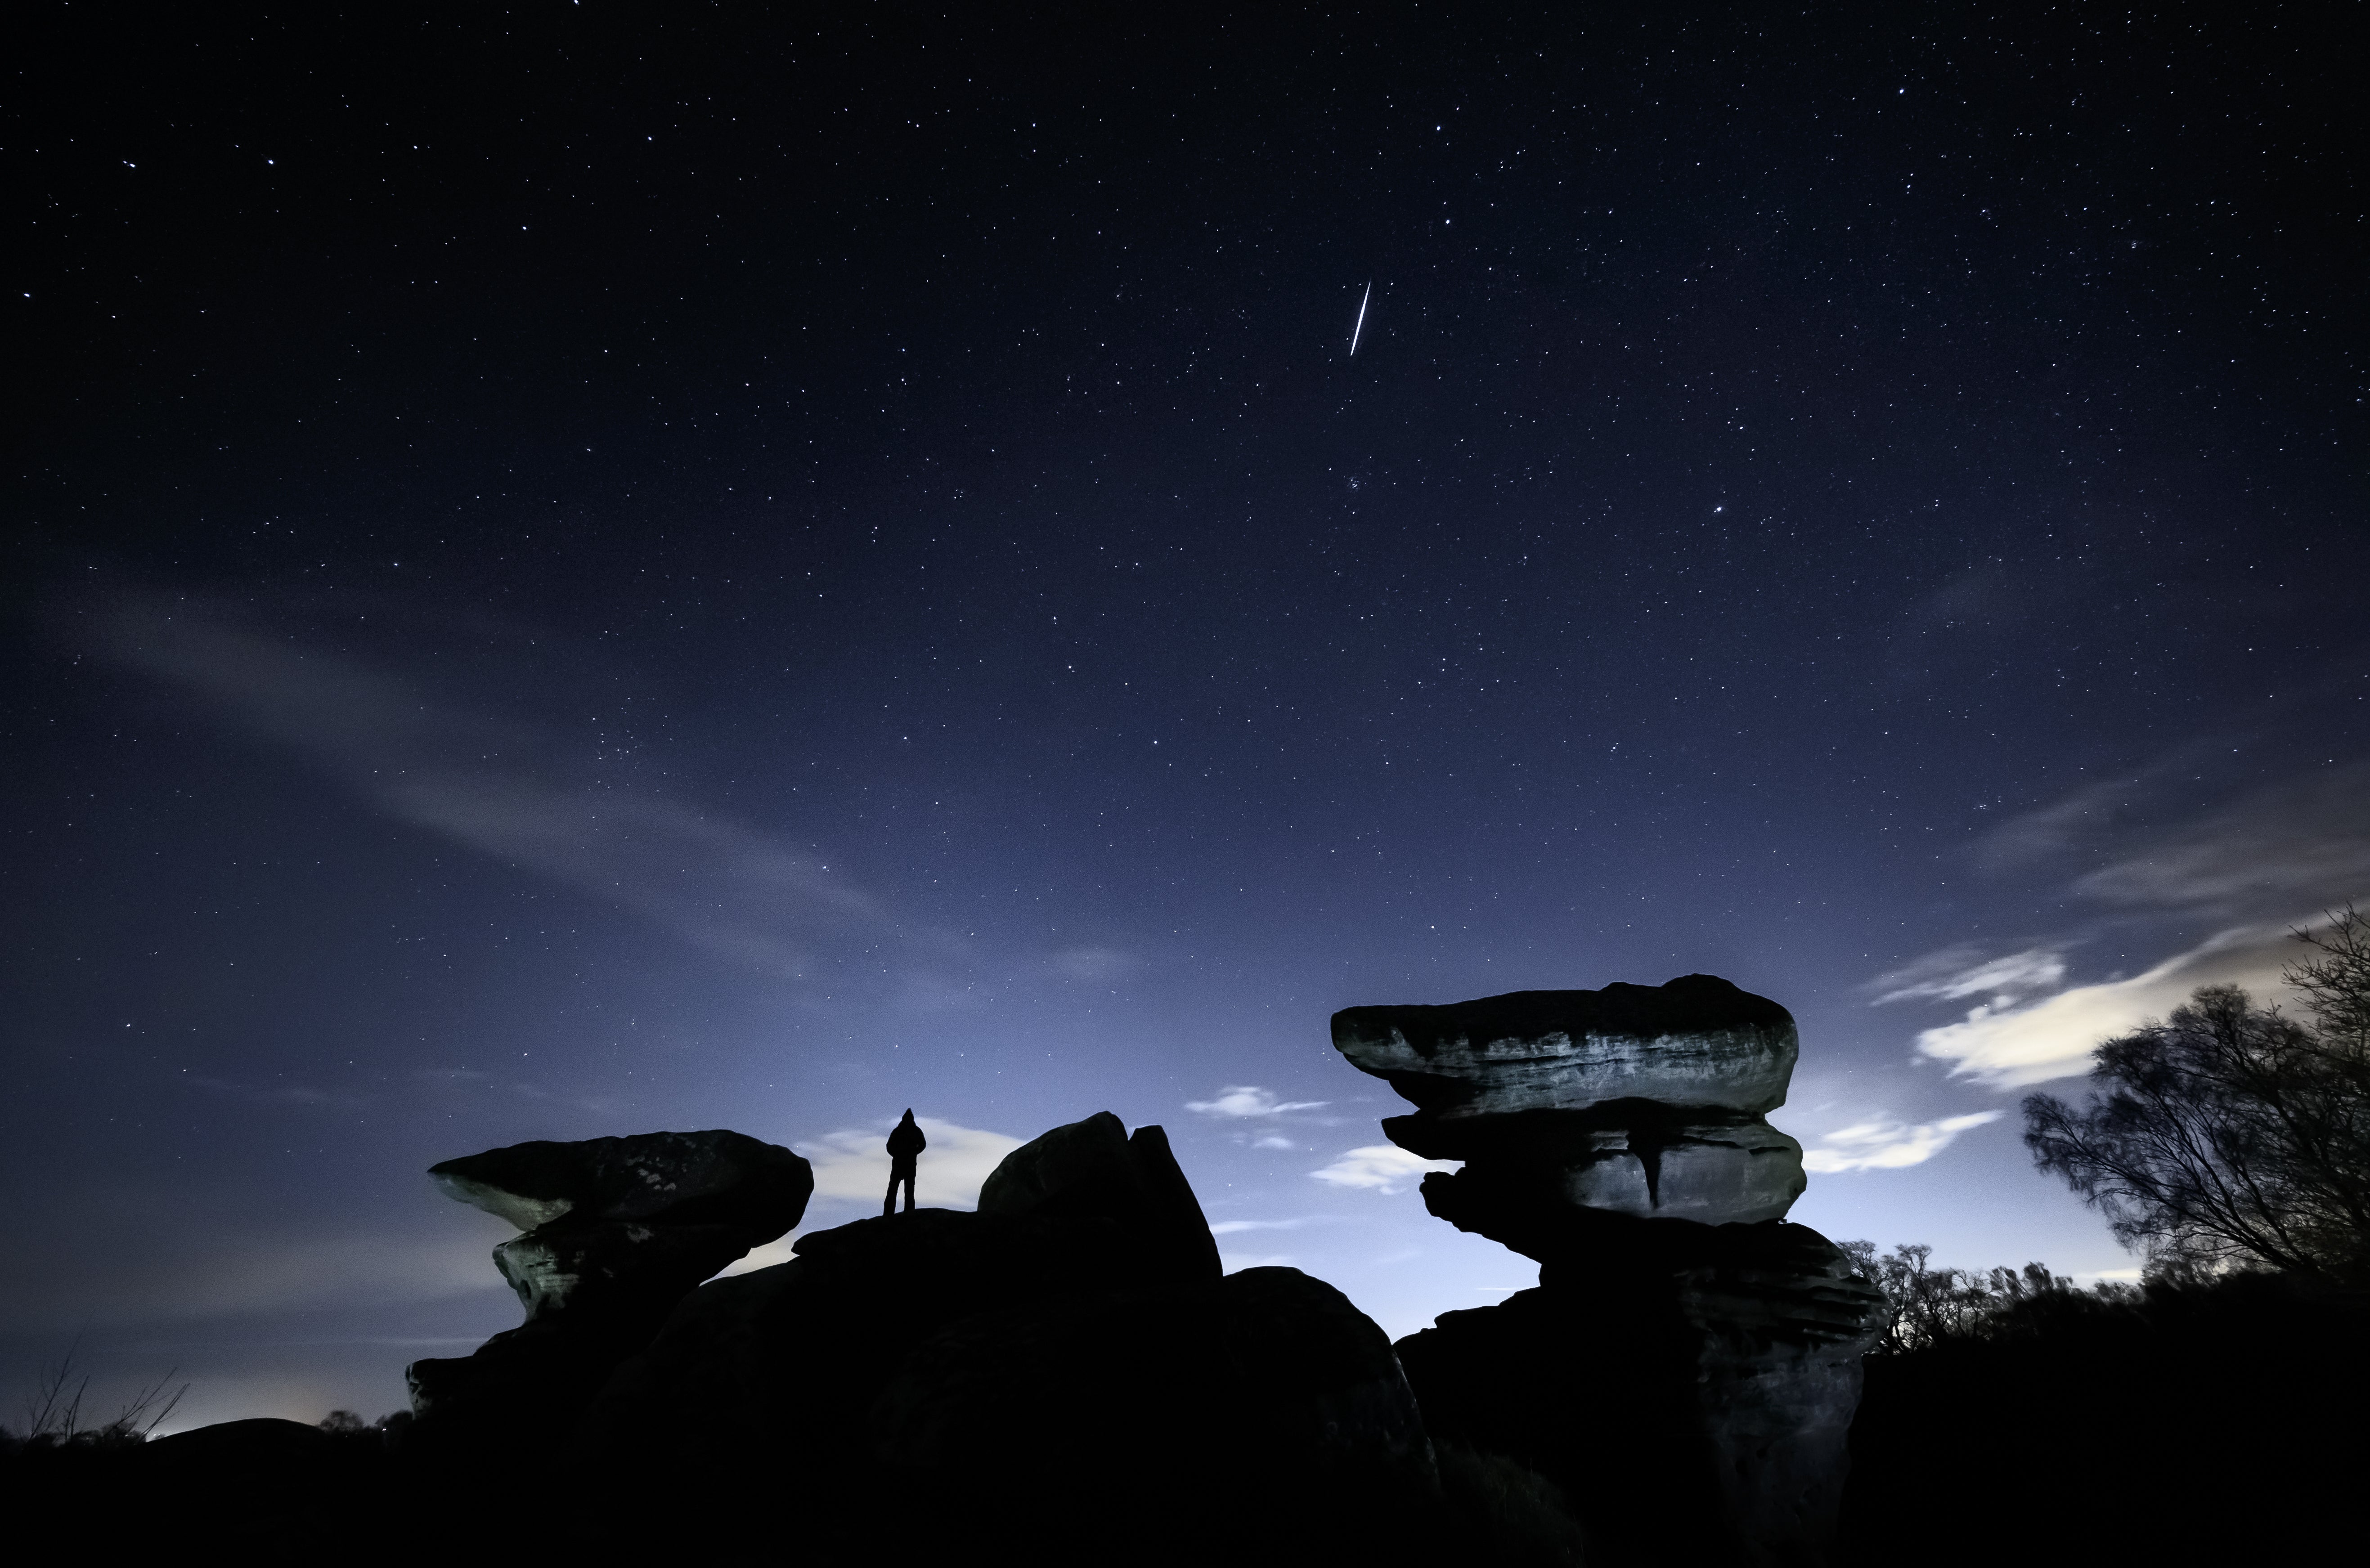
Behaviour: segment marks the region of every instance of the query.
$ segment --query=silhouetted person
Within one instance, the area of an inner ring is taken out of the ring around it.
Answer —
[[[887,1150],[892,1158],[892,1173],[883,1212],[885,1217],[894,1212],[898,1189],[902,1182],[905,1194],[904,1208],[909,1212],[915,1207],[914,1185],[918,1155],[926,1148],[926,1139],[909,1107],[887,1139]]]

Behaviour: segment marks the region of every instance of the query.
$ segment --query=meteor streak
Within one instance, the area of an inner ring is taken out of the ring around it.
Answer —
[[[1353,358],[1362,334],[1363,321],[1371,296],[1371,280],[1365,289],[1353,329],[1352,340],[1350,349],[1350,355]]]

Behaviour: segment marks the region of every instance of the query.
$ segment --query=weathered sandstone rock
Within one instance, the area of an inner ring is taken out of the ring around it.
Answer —
[[[1333,1015],[1335,1047],[1363,1070],[1382,1077],[1433,1120],[1444,1121],[1536,1110],[1579,1110],[1614,1100],[1635,1099],[1761,1115],[1782,1104],[1798,1052],[1797,1028],[1786,1009],[1715,977],[1693,974],[1654,988],[1617,982],[1597,990],[1523,991],[1456,1004],[1354,1007]]]
[[[756,1238],[750,1246],[776,1239],[796,1224],[812,1190],[811,1167],[792,1151],[728,1129],[684,1133],[665,1132],[567,1142],[532,1141],[440,1162],[428,1173],[449,1196],[500,1216],[530,1232],[564,1217],[675,1224],[719,1223],[738,1226]]]
[[[515,1145],[440,1163],[430,1173],[449,1195],[528,1228],[494,1250],[495,1264],[519,1297],[526,1317],[520,1328],[495,1335],[469,1357],[421,1359],[407,1368],[420,1444],[466,1446],[561,1437],[584,1402],[623,1360],[645,1345],[681,1298],[752,1248],[786,1233],[801,1217],[813,1184],[809,1163],[790,1150],[721,1130]]]
[[[1772,1565],[1819,1562],[1833,1530],[1862,1356],[1873,1338],[1881,1301],[1836,1246],[1781,1219],[1807,1185],[1799,1144],[1763,1118],[1783,1102],[1799,1046],[1785,1009],[1710,976],[1688,976],[1658,987],[1526,992],[1446,1006],[1352,1008],[1334,1016],[1334,1043],[1354,1065],[1386,1079],[1419,1109],[1382,1124],[1393,1141],[1427,1158],[1464,1161],[1462,1171],[1427,1174],[1421,1191],[1431,1213],[1541,1261],[1541,1286],[1496,1307],[1449,1313],[1398,1347],[1434,1433],[1527,1464],[1568,1491],[1592,1539],[1592,1562]]]

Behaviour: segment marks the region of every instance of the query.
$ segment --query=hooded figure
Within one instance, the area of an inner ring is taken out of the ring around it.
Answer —
[[[883,1212],[885,1217],[894,1212],[899,1185],[903,1183],[905,1196],[904,1207],[909,1213],[915,1207],[914,1186],[918,1154],[926,1148],[926,1139],[915,1122],[913,1111],[908,1107],[900,1122],[888,1137],[887,1150],[892,1158],[892,1173]]]

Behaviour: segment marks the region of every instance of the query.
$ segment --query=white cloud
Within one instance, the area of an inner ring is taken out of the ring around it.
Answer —
[[[1338,1186],[1375,1190],[1386,1194],[1396,1193],[1403,1184],[1420,1178],[1424,1173],[1459,1170],[1462,1162],[1432,1161],[1391,1145],[1360,1147],[1350,1150],[1328,1165],[1311,1173],[1312,1178]]]
[[[1826,1134],[1804,1155],[1803,1169],[1813,1173],[1835,1173],[1871,1169],[1899,1169],[1921,1163],[1950,1145],[1960,1133],[1998,1119],[2004,1114],[1996,1109],[1946,1118],[1933,1123],[1911,1125],[1887,1121],[1866,1121]]]
[[[1969,1077],[1994,1088],[2009,1089],[2088,1071],[2092,1051],[2100,1041],[2169,1013],[2201,985],[2229,983],[2242,986],[2260,1001],[2274,1000],[2283,988],[2279,971],[2297,956],[2285,927],[2238,927],[2134,977],[2073,988],[2035,1002],[2001,1009],[1987,1003],[1973,1008],[1962,1021],[1923,1031],[1917,1038],[1917,1053],[1950,1064],[1952,1076]]]
[[[1279,1102],[1271,1091],[1257,1085],[1223,1086],[1214,1098],[1209,1101],[1186,1103],[1187,1109],[1208,1116],[1238,1118],[1277,1116],[1292,1112],[1321,1108],[1329,1102]]]
[[[917,1163],[916,1201],[934,1207],[975,1208],[980,1186],[1003,1159],[1027,1140],[926,1116],[915,1117],[929,1143]],[[816,1197],[879,1204],[886,1190],[891,1166],[885,1145],[889,1123],[875,1130],[840,1130],[792,1146],[814,1166]]]
[[[1994,1005],[2003,1005],[2032,991],[2054,988],[2065,977],[2065,966],[2058,949],[2040,945],[2011,954],[1986,958],[1973,946],[1959,945],[1934,953],[1870,981],[1867,989],[1877,992],[1874,1005],[1916,999],[1959,1000],[1981,994],[1994,998]]]
[[[884,1142],[892,1122],[872,1129],[843,1129],[791,1145],[812,1166],[815,1179],[814,1197],[800,1229],[754,1250],[722,1271],[724,1276],[743,1274],[791,1261],[795,1242],[822,1219],[831,1225],[846,1222],[849,1206],[869,1214],[882,1200],[888,1189],[890,1163]],[[1026,1140],[931,1117],[916,1116],[929,1144],[916,1164],[915,1202],[922,1207],[975,1209],[980,1186],[1004,1158]]]
[[[1291,1139],[1276,1135],[1267,1135],[1255,1139],[1251,1146],[1255,1148],[1280,1150],[1288,1150],[1300,1147]]]
[[[1213,1235],[1225,1235],[1254,1230],[1296,1230],[1307,1224],[1306,1219],[1294,1219],[1280,1220],[1231,1220],[1210,1224],[1209,1229]]]

